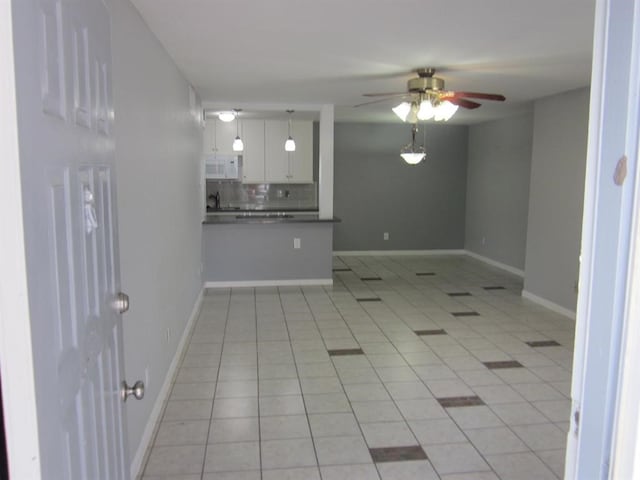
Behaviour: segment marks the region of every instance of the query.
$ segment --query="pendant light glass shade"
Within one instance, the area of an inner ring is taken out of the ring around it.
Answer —
[[[288,115],[289,113],[288,126],[288,137],[286,141],[284,147],[286,152],[293,152],[296,150],[296,146],[295,141],[292,137],[291,134],[291,116],[294,112],[294,110],[287,110]]]
[[[401,149],[400,155],[407,164],[411,165],[415,165],[421,162],[426,156],[425,150],[423,146],[416,146],[415,141],[415,136],[417,132],[417,126],[415,123],[412,128],[412,141]]]
[[[241,111],[238,109],[234,110],[234,111],[236,122],[236,128],[237,134],[233,142],[232,147],[233,151],[236,152],[242,152],[244,149],[243,141],[241,139],[239,135],[239,128],[238,113]]]
[[[401,156],[407,164],[411,165],[415,165],[419,163],[426,157],[426,153],[424,152],[406,152],[400,154]]]
[[[291,136],[289,136],[285,143],[285,151],[289,152],[293,152],[296,150],[296,146],[295,142]]]

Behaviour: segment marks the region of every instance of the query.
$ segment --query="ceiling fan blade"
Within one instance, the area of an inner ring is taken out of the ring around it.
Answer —
[[[461,98],[447,98],[446,100],[455,105],[457,105],[464,108],[471,109],[475,109],[481,106],[481,104],[470,100],[468,100]]]
[[[386,96],[384,97],[398,96],[402,96],[407,95],[407,92],[393,92],[389,93],[371,93],[363,94],[363,96],[368,97],[379,97]]]
[[[393,95],[395,96],[390,96],[388,97],[359,104],[353,106],[353,108],[374,104],[385,102],[391,100],[400,95]],[[402,94],[403,98],[407,94]]]
[[[441,93],[441,98],[447,98],[445,99],[454,98],[472,98],[488,100],[499,101],[505,101],[506,99],[503,95],[487,93],[471,92],[451,91]]]

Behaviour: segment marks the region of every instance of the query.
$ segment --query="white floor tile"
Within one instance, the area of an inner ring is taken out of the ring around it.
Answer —
[[[536,305],[521,302],[522,280],[475,261],[459,257],[334,257],[335,266],[350,266],[351,272],[336,272],[332,287],[283,287],[208,289],[178,372],[142,480],[196,480],[204,469],[203,480],[263,480],[407,479],[476,480],[544,479],[562,477],[569,407],[571,349],[565,346],[532,348],[525,341],[552,338],[565,345],[573,345],[573,323]],[[373,463],[368,448],[411,446],[420,444],[430,460]],[[435,398],[478,395],[487,405],[443,409]],[[488,369],[481,362],[517,360],[526,368]],[[364,355],[329,356],[328,349],[362,348]],[[454,317],[448,312],[474,310],[481,314],[476,317]],[[446,334],[417,336],[415,330],[445,330]],[[469,297],[449,297],[446,292],[471,292]],[[360,277],[381,276],[381,281],[363,282]],[[486,291],[483,286],[502,285],[504,290]],[[357,302],[365,297],[379,297],[381,302]],[[434,272],[435,276],[417,276],[416,272]]]

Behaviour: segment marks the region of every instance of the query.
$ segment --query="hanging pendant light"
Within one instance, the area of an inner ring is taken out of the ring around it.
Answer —
[[[401,149],[400,155],[406,163],[411,165],[415,165],[419,163],[426,157],[426,153],[424,147],[415,145],[415,137],[418,130],[417,128],[417,124],[414,123],[412,127],[412,141]]]
[[[294,152],[296,149],[296,145],[294,140],[291,135],[291,117],[294,112],[294,110],[287,110],[288,115],[289,113],[288,126],[288,137],[286,141],[284,147],[286,152]]]
[[[241,152],[245,149],[244,148],[243,142],[239,135],[239,126],[238,115],[241,110],[242,109],[234,109],[234,111],[236,122],[236,126],[237,134],[233,142],[232,147],[233,151],[236,152]]]

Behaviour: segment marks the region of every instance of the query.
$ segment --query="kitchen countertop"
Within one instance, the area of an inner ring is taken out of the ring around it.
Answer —
[[[274,212],[258,211],[260,212],[253,211],[249,213],[248,212],[229,212],[207,213],[203,222],[204,225],[237,224],[265,224],[288,223],[337,223],[341,221],[338,217],[326,218],[320,218],[317,213],[298,213],[294,211],[282,211]]]

